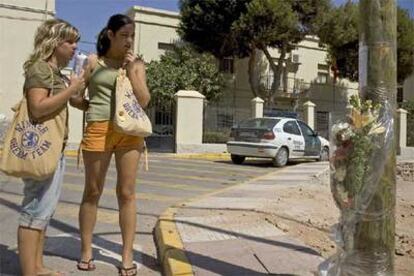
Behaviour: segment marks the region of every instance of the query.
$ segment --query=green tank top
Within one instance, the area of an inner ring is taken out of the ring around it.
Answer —
[[[115,109],[115,97],[116,79],[118,75],[118,69],[108,67],[102,64],[99,60],[96,66],[90,77],[88,86],[89,100],[89,107],[86,113],[86,121],[103,121],[112,120],[114,115]]]

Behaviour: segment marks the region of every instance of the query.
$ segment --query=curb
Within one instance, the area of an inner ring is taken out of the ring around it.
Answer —
[[[230,160],[230,154],[226,153],[198,153],[190,154],[170,153],[165,154],[167,155],[171,158],[186,159],[209,160]],[[65,150],[65,156],[73,157],[77,157],[78,155],[78,151],[76,150]],[[151,155],[151,151],[147,154]],[[0,149],[0,153],[1,155],[1,151]]]
[[[191,159],[210,160],[230,160],[230,154],[228,153],[193,153],[189,154],[179,153],[174,153],[169,155],[173,158],[186,159]]]
[[[174,221],[174,216],[177,209],[173,207],[170,207],[160,216],[154,229],[154,240],[156,245],[158,257],[164,274],[168,276],[178,275],[189,276],[194,275],[191,264],[188,259],[184,251],[184,247],[177,228]]]
[[[221,193],[227,190],[246,183],[249,182],[258,180],[271,174],[279,173],[290,167],[284,167],[275,172],[275,171],[267,173],[263,175],[255,177],[237,184],[204,194],[184,201],[166,209],[159,217],[153,232],[158,256],[164,275],[169,276],[195,276],[191,264],[186,256],[183,243],[175,222],[175,215],[180,208],[188,203]]]

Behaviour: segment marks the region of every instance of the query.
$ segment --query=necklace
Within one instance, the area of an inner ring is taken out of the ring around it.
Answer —
[[[102,59],[104,63],[107,67],[112,67],[110,68],[118,69],[122,66],[123,60],[111,59],[112,58],[102,57]]]

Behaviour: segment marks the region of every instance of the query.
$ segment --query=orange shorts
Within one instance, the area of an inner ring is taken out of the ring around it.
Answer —
[[[121,150],[138,149],[140,152],[143,151],[144,145],[144,138],[142,137],[133,136],[117,132],[113,128],[113,123],[110,121],[97,121],[93,122],[89,122],[86,127],[86,128],[81,144],[82,149],[86,151],[104,152]]]

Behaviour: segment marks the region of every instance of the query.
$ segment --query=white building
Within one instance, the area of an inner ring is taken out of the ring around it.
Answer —
[[[316,105],[316,125],[318,130],[327,133],[329,126],[335,119],[335,115],[343,115],[349,95],[357,93],[357,84],[342,80],[333,85],[331,78],[332,74],[327,63],[327,50],[319,45],[319,40],[315,37],[306,37],[287,57],[285,71],[287,75],[287,88],[285,93],[279,91],[276,96],[276,101],[273,110],[267,110],[269,115],[273,111],[297,111],[300,117],[302,103],[306,100],[312,100]],[[135,45],[135,51],[143,56],[146,61],[157,59],[165,50],[170,49],[173,43],[180,38],[176,32],[179,24],[179,13],[156,9],[134,6],[126,13],[134,19],[136,32]],[[215,116],[209,116],[208,125],[220,125],[226,127],[230,126],[236,121],[250,116],[250,102],[254,97],[251,91],[248,79],[248,59],[235,59],[229,58],[221,61],[220,67],[224,70],[228,78],[228,84],[225,95],[210,111],[215,112]],[[273,77],[267,61],[262,53],[258,53],[259,66],[265,70],[258,71],[262,89],[269,89]],[[270,53],[276,60],[279,56],[278,49],[270,49]]]
[[[0,113],[9,119],[12,115],[10,107],[17,103],[22,96],[24,79],[23,72],[23,64],[33,49],[33,44],[34,34],[38,26],[46,19],[54,18],[55,12],[55,0],[3,0],[0,4],[0,98]]]

